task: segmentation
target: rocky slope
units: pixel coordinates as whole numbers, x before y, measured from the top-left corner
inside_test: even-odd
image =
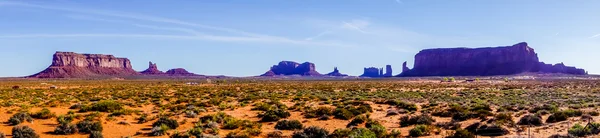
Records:
[[[112,55],[90,54],[80,54],[72,52],[56,52],[53,56],[52,64],[46,69],[36,74],[35,74],[28,77],[41,78],[78,78],[99,77],[122,76],[130,76],[139,74],[134,70],[133,71],[130,61],[126,58],[118,58]]]
[[[192,73],[188,72],[186,69],[180,68],[174,68],[176,69],[171,69],[164,73],[171,76],[199,76],[199,75]]]
[[[287,75],[292,75],[311,76],[321,76],[321,74],[315,70],[315,66],[313,63],[307,62],[300,64],[296,62],[290,61],[282,61],[278,63],[278,64],[271,67],[270,70],[260,76],[266,76]]]
[[[415,61],[414,68],[405,71],[399,76],[479,76],[502,75],[509,75],[530,72],[548,72],[574,74],[580,75],[587,74],[581,69],[577,69],[573,67],[568,68],[560,65],[556,66],[549,66],[539,61],[538,57],[533,48],[529,47],[527,43],[523,42],[510,46],[479,48],[451,48],[429,49],[420,51],[415,57]]]

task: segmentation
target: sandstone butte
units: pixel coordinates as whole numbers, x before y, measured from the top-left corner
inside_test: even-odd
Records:
[[[272,66],[267,72],[261,75],[262,76],[271,76],[286,75],[290,75],[311,76],[322,76],[322,74],[321,74],[315,70],[315,66],[313,63],[307,62],[300,64],[296,62],[290,61],[281,61],[276,65]]]
[[[410,70],[404,63],[403,71],[399,76],[481,76],[504,75],[511,75],[530,72],[539,73],[560,73],[578,75],[584,75],[588,74],[585,70],[573,67],[566,66],[561,63],[554,65],[547,64],[539,61],[538,57],[533,48],[529,47],[527,43],[522,42],[511,46],[476,48],[449,48],[427,49],[421,51],[415,55],[414,67]]]

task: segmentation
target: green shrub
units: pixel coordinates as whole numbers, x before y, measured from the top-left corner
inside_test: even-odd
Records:
[[[76,124],[78,130],[82,133],[90,133],[94,131],[97,131],[102,132],[103,128],[100,122],[96,122],[92,121],[84,120],[85,121],[81,121]]]
[[[352,138],[377,138],[377,135],[368,129],[364,128],[356,128],[358,129],[354,129],[350,132],[349,137]]]
[[[388,138],[398,138],[402,136],[401,132],[398,130],[395,129],[393,130],[388,134],[385,136]]]
[[[74,118],[74,115],[59,115],[61,116],[57,117],[57,121],[59,124],[70,123],[74,120],[75,116]]]
[[[311,109],[307,110],[304,112],[304,116],[307,118],[313,118],[320,117],[324,115],[333,115],[333,109],[325,106],[320,106],[315,109]]]
[[[109,100],[103,100],[105,101],[101,101],[91,104],[93,105],[85,106],[81,107],[80,112],[94,111],[107,112],[111,112],[123,109],[123,106],[119,103],[115,101]]]
[[[429,127],[426,125],[416,125],[414,128],[409,130],[409,136],[416,137],[425,136],[430,135],[430,131],[431,131]]]
[[[448,138],[475,138],[476,136],[470,132],[466,130],[462,129],[457,129],[454,133],[449,136],[445,137]]]
[[[330,133],[326,130],[322,128],[314,126],[309,127],[305,128],[302,131],[294,132],[292,136],[292,138],[326,138],[329,134]]]
[[[102,132],[98,131],[92,131],[89,136],[89,138],[104,138]]]
[[[301,122],[297,120],[281,120],[280,122],[279,120],[275,126],[275,129],[282,130],[298,130],[303,128],[303,126]]]
[[[421,114],[423,115],[411,116],[404,116],[400,118],[400,126],[403,127],[409,126],[412,125],[431,125],[431,124],[436,121],[430,116],[425,114]]]
[[[580,124],[575,124],[574,126],[568,129],[568,134],[580,137],[583,137],[591,133],[591,130],[590,129],[585,127]]]
[[[354,117],[355,115],[351,112],[346,109],[342,108],[336,108],[334,112],[333,113],[335,118],[346,120],[348,120]]]
[[[367,127],[369,130],[376,134],[377,137],[383,137],[387,136],[387,131],[385,127],[383,125],[379,124],[373,124],[375,125],[371,125]]]
[[[17,125],[25,121],[29,122],[33,122],[33,119],[28,113],[24,112],[20,112],[15,114],[11,117],[10,117],[8,121],[10,125]]]
[[[14,126],[12,130],[12,137],[15,138],[39,138],[39,135],[34,132],[36,131],[27,126]]]
[[[546,123],[553,123],[567,120],[569,116],[564,112],[559,111],[557,112],[556,112],[551,115],[547,118]]]
[[[543,125],[542,118],[540,115],[536,115],[528,114],[530,115],[526,115],[521,118],[517,124],[520,125],[532,125],[539,126]]]
[[[179,127],[179,123],[176,120],[167,118],[168,117],[160,117],[157,121],[152,124],[153,127],[158,127],[164,124],[165,125],[169,127],[171,129],[177,129],[175,128]]]
[[[259,114],[259,117],[261,117],[261,121],[264,122],[268,122],[277,121],[283,118],[286,118],[292,115],[287,111],[282,109],[276,109],[274,110],[270,110],[263,112],[265,113]]]
[[[63,135],[67,135],[74,134],[78,132],[77,126],[74,125],[69,123],[60,123],[55,129],[53,133],[56,134]]]
[[[159,136],[166,135],[167,131],[170,130],[170,127],[165,124],[161,124],[160,126],[154,126],[151,130],[151,131],[150,135],[153,136]]]
[[[176,132],[170,136],[168,137],[171,138],[191,138],[190,134],[186,132]]]
[[[271,132],[267,134],[267,138],[285,138],[285,135],[284,137],[283,132],[279,131],[274,131],[272,132]]]
[[[357,126],[367,121],[368,119],[368,117],[364,115],[362,115],[355,117],[346,127],[348,128],[353,126]]]
[[[334,132],[329,135],[328,138],[348,138],[351,132],[351,130],[349,129],[343,128],[345,129],[338,129],[334,130]]]
[[[39,119],[48,119],[52,118],[56,116],[55,113],[51,112],[49,109],[45,108],[43,108],[43,109],[37,112],[32,114],[31,116],[34,118]]]
[[[410,112],[417,111],[417,109],[418,109],[416,104],[408,103],[403,101],[397,100],[389,100],[385,102],[387,103],[386,104],[395,106],[401,109],[404,109],[410,111]]]
[[[512,116],[512,114],[508,113],[499,113],[495,115],[494,120],[495,123],[505,125],[513,125],[514,123]]]

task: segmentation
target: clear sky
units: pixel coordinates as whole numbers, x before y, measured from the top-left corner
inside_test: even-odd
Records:
[[[260,75],[282,60],[302,62],[307,61],[313,62],[320,73],[330,73],[336,65],[343,74],[360,75],[365,67],[384,67],[387,63],[393,66],[396,74],[400,73],[402,62],[407,61],[412,66],[415,53],[424,48],[505,46],[527,41],[535,50],[541,60],[550,63],[563,62],[567,65],[583,68],[592,73],[600,73],[600,0],[364,0],[94,0],[79,1],[63,0],[16,1],[0,0],[0,76],[22,76],[34,74],[46,68],[51,62],[51,56],[56,51],[70,51],[84,53],[112,54],[116,56],[130,58],[135,69],[140,71],[146,69],[149,61],[155,62],[162,71],[172,68],[185,68],[192,73],[211,75],[248,76]]]

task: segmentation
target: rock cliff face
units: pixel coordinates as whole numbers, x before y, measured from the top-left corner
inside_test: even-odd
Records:
[[[146,75],[160,75],[165,74],[165,73],[159,70],[158,69],[156,64],[151,62],[149,62],[149,66],[148,69],[145,70],[139,73]]]
[[[333,72],[326,74],[328,76],[336,76],[340,77],[344,76],[348,76],[349,75],[340,73],[338,69],[336,68],[338,67],[335,67]]]
[[[502,75],[509,75],[527,72],[549,72],[573,74],[585,74],[585,71],[561,65],[550,66],[540,62],[533,48],[529,47],[527,43],[523,42],[511,46],[479,48],[451,48],[429,49],[420,51],[415,57],[415,61],[414,68],[403,72],[400,76],[479,76]]]
[[[286,75],[292,75],[311,76],[321,76],[321,74],[315,70],[315,66],[313,63],[307,62],[300,64],[296,62],[290,61],[283,61],[278,63],[278,65],[275,65],[271,67],[271,69],[261,76],[265,76]]]
[[[405,62],[407,61],[403,62],[402,67],[402,72],[400,73],[402,73],[406,72],[410,70],[411,69],[407,67],[407,62]]]
[[[111,55],[91,54],[81,54],[70,52],[56,52],[53,56],[52,64],[46,69],[36,74],[30,76],[28,77],[43,78],[76,78],[99,77],[122,76],[129,76],[139,74],[133,69],[129,60],[125,58],[118,58]]]

